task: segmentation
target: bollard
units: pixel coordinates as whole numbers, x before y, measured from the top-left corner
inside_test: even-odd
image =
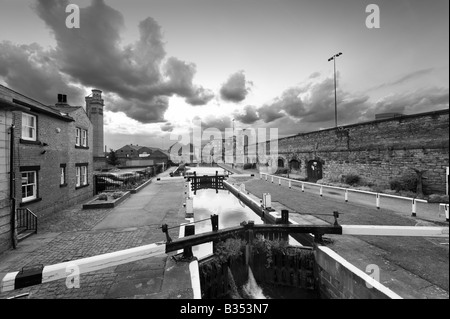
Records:
[[[376,205],[377,209],[380,209],[380,196],[377,192],[376,197]]]
[[[184,237],[195,235],[195,225],[185,225],[185,230]],[[192,246],[188,246],[190,247],[185,247],[183,253],[183,258],[191,258],[193,257]]]
[[[348,190],[346,190],[345,193],[345,202],[348,202]]]
[[[271,208],[271,197],[270,193],[264,193],[263,196],[263,207],[266,208],[266,209]]]
[[[304,192],[304,183],[302,183],[302,192]]]
[[[281,186],[281,178],[279,178],[278,183],[279,186]]]
[[[271,181],[273,184],[274,180],[274,176],[271,177]]]
[[[415,217],[416,217],[416,201],[414,197],[412,200],[412,215],[410,216]]]
[[[245,187],[245,184],[242,183],[240,186],[240,192],[244,193],[244,195],[246,191]]]
[[[320,189],[320,195],[322,198],[323,194],[323,186],[321,186]]]
[[[269,175],[265,174],[265,181],[268,181],[268,176]]]
[[[292,186],[292,182],[290,179],[288,184],[289,188],[293,187]]]

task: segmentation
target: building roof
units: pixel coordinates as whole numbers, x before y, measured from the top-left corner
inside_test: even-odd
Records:
[[[7,87],[0,84],[0,91],[11,94],[12,101],[14,104],[26,107],[33,111],[41,113],[67,121],[75,121],[71,116],[61,114],[59,111],[42,103],[13,90]]]

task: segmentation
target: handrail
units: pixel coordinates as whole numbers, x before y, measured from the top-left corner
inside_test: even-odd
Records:
[[[26,231],[31,230],[33,230],[36,234],[37,232],[38,220],[37,215],[34,214],[30,209],[26,208],[18,208],[17,211],[17,228],[25,228]]]
[[[317,187],[322,187],[327,188],[338,189],[353,192],[364,193],[373,195],[377,195],[381,196],[401,199],[408,200],[414,200],[418,202],[422,202],[427,203],[429,202],[426,200],[415,198],[406,197],[395,195],[375,192],[360,190],[344,187],[342,187],[327,185],[312,183],[310,182],[300,181],[293,179],[283,177],[260,172],[261,176],[265,175],[273,177],[271,178],[276,178],[280,180],[285,180],[289,182],[305,184],[305,185],[309,185]]]
[[[337,189],[345,191],[344,196],[345,202],[348,202],[348,194],[349,192],[369,194],[370,195],[374,195],[376,198],[376,205],[377,209],[380,209],[380,201],[381,197],[394,198],[402,200],[407,200],[411,201],[411,216],[416,218],[417,202],[425,203],[429,203],[427,200],[416,198],[405,197],[396,195],[381,193],[374,192],[342,187],[311,183],[311,182],[300,181],[292,179],[260,172],[260,180],[265,176],[265,181],[268,181],[268,177],[271,176],[271,182],[274,183],[274,179],[278,179],[278,185],[282,186],[281,185],[281,180],[287,181],[290,189],[293,183],[301,183],[302,192],[306,191],[305,190],[305,185],[310,185],[319,188],[319,192],[320,196],[323,196],[323,188]],[[448,216],[446,219],[448,220]]]

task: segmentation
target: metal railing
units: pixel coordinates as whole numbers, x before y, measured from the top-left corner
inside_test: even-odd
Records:
[[[428,201],[426,200],[415,198],[405,197],[396,195],[367,191],[341,187],[325,185],[302,181],[287,178],[260,172],[260,179],[265,178],[265,181],[269,181],[269,176],[273,184],[278,178],[278,185],[281,185],[281,180],[287,181],[290,189],[294,183],[301,184],[301,189],[303,193],[305,190],[305,185],[311,186],[319,188],[319,195],[323,196],[323,188],[332,189],[336,189],[344,191],[344,199],[347,203],[349,201],[349,192],[368,194],[375,196],[375,203],[377,208],[380,209],[381,197],[394,198],[403,200],[407,200],[411,201],[411,208],[412,216],[415,217],[416,216],[417,206],[416,207],[417,202],[428,203]]]
[[[18,232],[28,231],[31,230],[35,232],[33,233],[37,233],[38,221],[37,216],[31,211],[27,208],[18,208],[17,211],[17,226]]]
[[[149,167],[150,168],[134,171],[136,172],[116,173],[112,172],[108,173],[95,174],[93,178],[94,178],[94,191],[96,195],[104,191],[122,191],[131,190],[139,186],[151,178],[155,176],[160,173],[160,169]]]

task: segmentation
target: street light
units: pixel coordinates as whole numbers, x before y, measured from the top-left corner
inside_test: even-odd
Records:
[[[327,60],[329,61],[333,60],[334,64],[334,79],[335,97],[335,127],[337,127],[337,101],[336,84],[336,62],[335,62],[337,57],[338,57],[343,54],[341,52],[337,54],[336,54]]]

